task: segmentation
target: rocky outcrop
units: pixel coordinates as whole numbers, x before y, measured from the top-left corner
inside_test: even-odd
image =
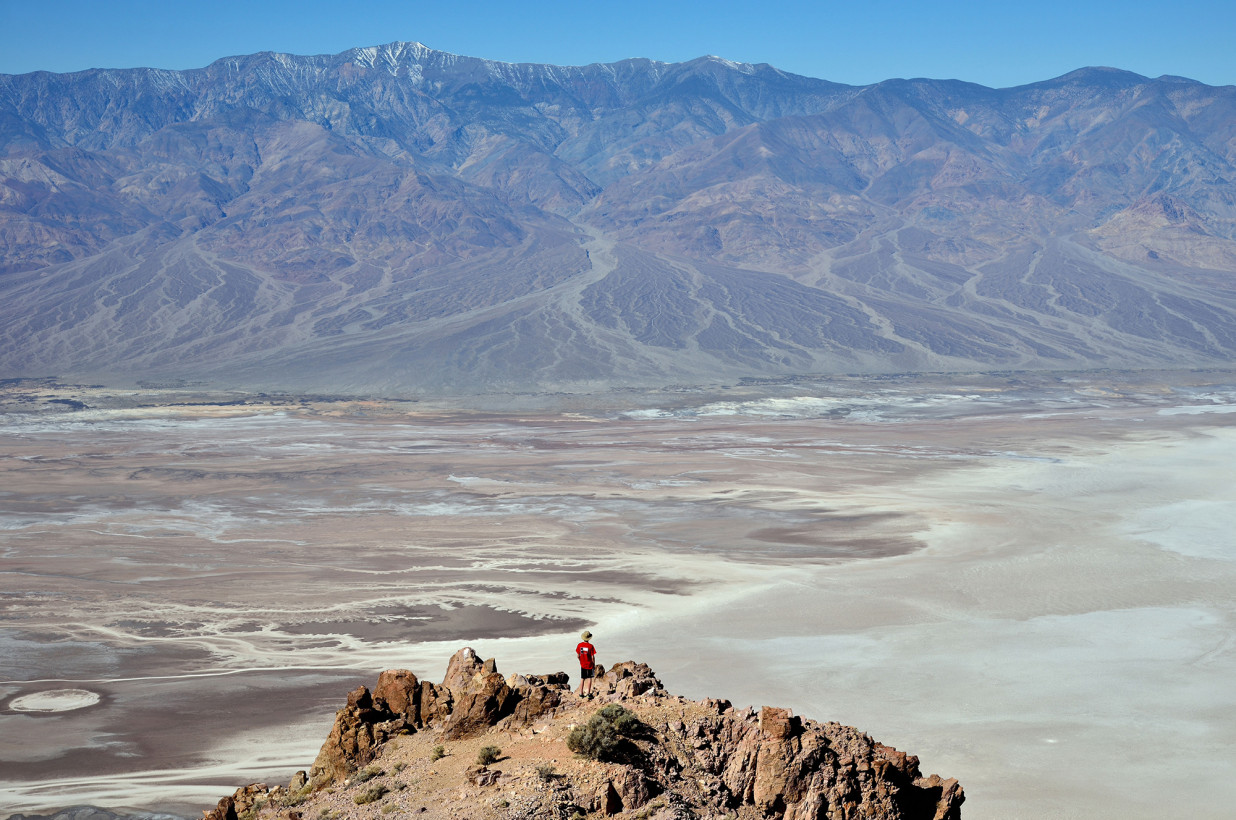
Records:
[[[346,707],[336,713],[336,720],[310,771],[310,781],[316,788],[344,778],[376,757],[382,744],[398,733],[409,731],[411,727],[402,715],[391,712],[384,702],[376,704],[367,687],[361,686],[349,693]]]
[[[265,784],[252,784],[239,788],[233,795],[221,799],[214,810],[203,813],[203,820],[238,820],[243,817],[251,817],[260,805],[266,802],[269,795],[269,790]]]
[[[539,717],[554,710],[564,702],[564,694],[570,693],[566,675],[562,674],[560,683],[557,676],[549,676],[545,678],[534,676],[514,676],[507,682],[518,699],[504,724],[511,726],[528,726]]]
[[[494,659],[483,661],[469,647],[457,651],[449,661],[446,677],[440,686],[421,681],[409,670],[387,670],[380,675],[372,694],[364,685],[349,693],[346,707],[337,712],[335,722],[310,771],[310,783],[317,788],[344,779],[373,760],[384,743],[395,735],[411,733],[423,728],[441,726],[444,740],[456,740],[483,732],[505,720],[510,728],[527,724],[560,704],[560,691],[567,686],[565,672],[547,676],[518,676],[518,686],[514,688],[498,673]]]
[[[402,716],[409,723],[416,724],[420,722],[420,707],[423,691],[419,681],[413,673],[407,670],[388,670],[381,673],[372,694],[375,705],[390,713]]]
[[[611,701],[636,697],[650,691],[661,693],[666,692],[647,664],[627,661],[618,664],[607,670],[602,666],[597,667],[597,676],[593,686],[593,691],[604,700]]]
[[[469,647],[456,653],[450,660],[443,686],[450,691],[455,703],[444,725],[444,738],[450,740],[467,737],[487,729],[512,713],[521,699],[520,693],[510,687],[499,672],[493,659],[482,662]]]
[[[716,792],[723,804],[752,805],[767,815],[796,820],[921,817],[936,820],[953,820],[960,817],[961,791],[956,780],[923,779],[918,768],[918,758],[879,743],[852,728],[833,723],[822,724],[801,720],[784,709],[764,707],[757,715],[753,710],[736,711],[719,701],[720,715],[701,717],[688,724],[668,728],[670,744],[657,761],[663,775],[691,773],[702,788]]]
[[[275,820],[315,816],[340,805],[340,794],[351,796],[347,817],[383,817],[355,807],[387,802],[386,815],[400,808],[430,820],[461,815],[507,820],[570,817],[582,812],[605,817],[635,811],[650,820],[721,816],[789,820],[959,820],[964,793],[957,780],[921,775],[918,758],[880,743],[850,726],[806,720],[778,707],[736,709],[726,700],[691,701],[668,693],[648,666],[631,660],[597,672],[592,702],[572,694],[565,674],[500,676],[495,663],[464,648],[452,656],[442,685],[427,684],[405,669],[382,672],[372,693],[363,686],[351,692],[309,774],[298,773],[286,789],[251,785],[220,801],[206,820]],[[570,730],[597,717],[600,708],[625,717],[622,752],[597,760],[571,755]]]
[[[1232,181],[1236,176],[1236,88],[1090,68],[1047,82],[1000,89],[920,78],[852,87],[711,57],[675,64],[636,60],[572,67],[500,63],[395,43],[327,56],[249,55],[188,71],[138,69],[0,75],[0,374],[63,373],[228,385],[409,394],[715,383],[754,373],[782,377],[814,373],[1230,366],[1236,355]],[[565,302],[560,286],[581,275],[590,285]],[[393,283],[378,271],[417,271]],[[461,321],[477,310],[494,311],[486,321]]]

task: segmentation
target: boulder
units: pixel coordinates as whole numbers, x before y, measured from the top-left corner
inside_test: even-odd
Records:
[[[578,795],[580,804],[590,811],[606,816],[611,816],[639,809],[648,802],[653,790],[646,774],[634,765],[610,765],[608,769],[608,776],[590,789]]]
[[[240,788],[233,795],[235,810],[238,816],[243,816],[252,812],[259,798],[265,798],[270,791],[265,784],[254,783]]]
[[[361,686],[349,693],[346,707],[337,712],[335,722],[310,771],[309,781],[316,789],[345,778],[377,757],[381,747],[390,737],[409,730],[409,724],[402,715],[391,712],[384,700],[376,703],[366,686]]]
[[[545,675],[528,675],[526,677],[530,684],[534,686],[547,686],[557,688],[570,688],[569,674],[565,672],[558,672]]]
[[[501,775],[501,771],[493,770],[484,765],[480,765],[469,768],[464,775],[466,780],[476,786],[481,787],[491,786],[497,783]]]
[[[417,726],[426,726],[439,725],[445,721],[451,713],[454,701],[450,690],[444,686],[440,687],[428,681],[422,681],[420,693]]]
[[[716,792],[715,801],[723,805],[751,805],[763,814],[790,820],[813,820],[858,817],[886,820],[959,820],[964,794],[955,781],[921,777],[917,758],[873,741],[868,735],[835,723],[820,724],[795,717],[789,710],[765,707],[755,721],[749,711],[728,710],[685,724],[674,722],[665,727],[675,746],[687,752],[686,772],[672,768],[672,777],[710,784],[706,792]]]
[[[238,816],[236,812],[234,799],[230,796],[220,799],[215,809],[207,811],[203,811],[203,820],[238,820]]]
[[[608,780],[602,789],[597,803],[596,810],[604,816],[612,816],[621,813],[624,809],[624,805],[613,783]]]
[[[801,731],[801,721],[793,716],[788,709],[769,707],[763,707],[760,713],[759,723],[760,731],[771,738],[783,739],[793,737]]]
[[[519,694],[509,686],[500,674],[493,672],[474,679],[465,692],[456,702],[443,728],[443,737],[447,740],[454,740],[475,735],[487,730],[512,713],[520,699]]]
[[[633,811],[642,807],[650,798],[653,790],[645,774],[637,768],[632,766],[624,766],[618,774],[610,779],[610,783],[620,800],[619,811]]]
[[[419,709],[421,697],[421,687],[416,675],[407,670],[387,670],[381,673],[372,695],[375,703],[389,712],[403,717],[410,723],[415,724],[419,722]]]
[[[598,673],[593,686],[593,692],[610,700],[618,700],[636,697],[649,692],[659,695],[664,695],[665,691],[661,683],[646,664],[627,661],[615,665],[607,670],[598,665]]]
[[[518,699],[504,725],[514,728],[529,726],[539,718],[561,705],[563,697],[563,689],[546,685],[528,685],[515,688]]]
[[[241,817],[252,812],[258,798],[267,796],[269,791],[266,785],[256,783],[240,787],[230,796],[220,799],[216,807],[212,810],[203,812],[203,820],[237,820]]]
[[[486,675],[496,673],[496,664],[491,662],[490,672],[486,672],[485,664],[470,647],[464,647],[456,652],[449,660],[445,677],[442,683],[442,687],[450,691],[456,701],[464,695],[475,689]]]

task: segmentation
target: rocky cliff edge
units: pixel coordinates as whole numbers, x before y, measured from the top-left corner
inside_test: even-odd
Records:
[[[502,676],[493,660],[482,660],[468,647],[452,656],[442,684],[421,681],[410,670],[383,671],[372,691],[362,686],[351,692],[310,770],[299,772],[286,785],[251,784],[220,800],[203,820],[348,820],[352,818],[400,818],[495,820],[569,819],[616,816],[657,820],[696,818],[848,820],[852,818],[958,820],[964,793],[957,780],[920,774],[918,758],[877,742],[853,727],[804,720],[781,708],[735,709],[725,700],[694,701],[668,694],[648,666],[631,660],[600,671],[591,701],[571,692],[566,674]],[[616,715],[621,719],[600,756],[594,743],[579,754],[584,728]]]

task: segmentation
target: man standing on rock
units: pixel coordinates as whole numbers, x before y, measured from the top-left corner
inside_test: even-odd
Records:
[[[579,693],[580,697],[593,698],[592,685],[595,673],[595,648],[589,641],[592,636],[590,631],[585,630],[581,635],[582,641],[577,645],[576,652],[579,659],[581,670],[581,681]]]

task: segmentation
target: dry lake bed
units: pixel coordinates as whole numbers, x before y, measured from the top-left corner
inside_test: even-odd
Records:
[[[394,666],[440,680],[448,655],[466,643],[510,672],[571,671],[575,633],[589,625],[602,662],[647,661],[672,692],[791,707],[811,719],[843,721],[921,757],[923,770],[960,778],[967,791],[966,818],[1221,817],[1236,801],[1228,763],[1236,756],[1236,379],[1229,375],[839,380],[745,386],[726,391],[494,399],[467,412],[442,403],[243,397],[223,401],[165,391],[104,391],[14,382],[0,397],[0,816],[83,804],[169,811],[190,817],[247,781],[282,782],[311,762],[347,690]]]

